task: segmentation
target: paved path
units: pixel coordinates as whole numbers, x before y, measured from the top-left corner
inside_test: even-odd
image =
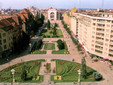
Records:
[[[68,48],[70,52],[71,53],[67,55],[61,54],[63,55],[57,54],[50,54],[40,55],[36,55],[26,54],[26,55],[19,58],[17,58],[13,60],[9,63],[8,63],[1,65],[0,66],[0,70],[1,70],[9,66],[10,65],[17,64],[15,63],[20,63],[24,61],[29,61],[39,59],[59,59],[72,61],[73,57],[75,60],[75,61],[80,63],[81,61],[81,59],[83,55],[79,55],[81,54],[77,51],[76,47],[70,38],[69,35],[63,27],[60,21],[57,22],[60,24],[62,32],[63,32],[64,38],[60,38],[63,39],[66,41],[66,42],[68,46]],[[96,62],[92,63],[92,61],[89,56],[90,55],[87,55],[86,60],[86,64],[90,67],[91,67],[99,72],[103,75],[104,80],[100,82],[92,83],[84,83],[81,85],[98,85],[96,84],[101,85],[113,85],[113,71],[109,69],[108,65],[102,62]],[[65,83],[67,84],[63,83],[58,83],[54,85],[73,85],[73,83]],[[35,84],[35,83],[33,84],[32,85],[48,85],[47,83]],[[56,40],[56,38],[50,38],[48,39]],[[22,85],[31,85],[31,84],[21,84]],[[35,37],[34,41],[38,40],[36,38]],[[47,39],[48,38],[43,39],[46,41]],[[4,85],[5,84],[0,84],[0,85]],[[19,84],[17,84],[17,85],[21,85]],[[75,85],[77,85],[76,83]]]

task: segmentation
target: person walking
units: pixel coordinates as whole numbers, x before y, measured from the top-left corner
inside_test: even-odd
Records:
[[[111,71],[112,69],[112,65],[109,61],[109,67]]]

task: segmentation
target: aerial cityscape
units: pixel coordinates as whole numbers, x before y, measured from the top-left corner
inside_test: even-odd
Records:
[[[69,0],[11,0],[1,0],[0,3],[0,85],[113,85],[113,7],[112,5],[113,1],[109,0]]]

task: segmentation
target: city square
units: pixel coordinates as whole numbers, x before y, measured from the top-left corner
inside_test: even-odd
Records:
[[[4,18],[0,17],[0,41],[1,39],[0,50],[0,85],[113,85],[113,63],[112,38],[113,16],[111,12],[110,14],[101,12],[104,9],[97,10],[93,13],[88,10],[84,10],[75,8],[68,10],[62,10],[55,8],[41,9],[40,10],[34,7],[30,7],[32,8],[23,9],[16,14],[8,18]],[[2,47],[2,40],[4,42]],[[109,41],[109,46],[107,45]]]

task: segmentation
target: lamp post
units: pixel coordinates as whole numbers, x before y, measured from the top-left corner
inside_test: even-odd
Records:
[[[15,70],[13,69],[12,68],[11,72],[13,76],[13,81],[12,85],[13,85],[15,81],[14,76]]]
[[[30,50],[31,52],[31,45],[33,44],[29,43]]]
[[[81,85],[80,82],[81,70],[79,68],[78,73],[79,77],[78,78],[78,85]]]

